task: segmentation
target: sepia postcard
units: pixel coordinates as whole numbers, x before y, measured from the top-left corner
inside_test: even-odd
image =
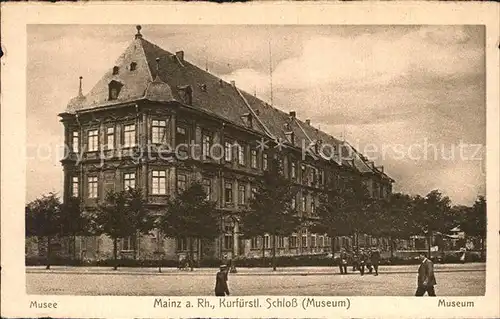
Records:
[[[237,4],[116,2],[55,5],[31,4],[2,4],[2,135],[1,240],[2,317],[131,318],[199,317],[224,318],[424,317],[443,318],[487,318],[499,316],[499,95],[498,6],[485,3],[259,3]]]

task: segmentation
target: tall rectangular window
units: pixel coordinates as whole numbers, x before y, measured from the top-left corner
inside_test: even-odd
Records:
[[[267,249],[271,248],[270,236],[266,234],[264,237],[264,247]]]
[[[232,160],[232,156],[233,144],[231,142],[227,141],[225,143],[225,153],[224,151],[225,161],[227,162],[231,162]]]
[[[263,170],[267,170],[268,168],[268,154],[264,153],[263,154],[263,166],[262,164]]]
[[[92,152],[93,151],[98,151],[99,144],[98,141],[98,130],[89,130],[88,133],[88,151]]]
[[[204,132],[202,136],[202,153],[203,159],[206,159],[211,158],[210,154],[211,144],[211,140],[212,140],[211,136],[208,132]]]
[[[245,146],[241,144],[237,144],[238,156],[238,164],[241,165],[246,165],[245,152]]]
[[[186,238],[176,238],[176,250],[179,251],[186,251],[188,248],[187,242]]]
[[[176,129],[176,144],[177,148],[176,150],[180,156],[185,157],[187,156],[188,152],[188,133],[186,128],[181,126],[177,126]]]
[[[319,236],[319,247],[325,247],[325,237],[323,236]]]
[[[98,196],[98,180],[97,176],[89,176],[88,179],[88,198],[97,198]]]
[[[109,150],[114,149],[115,134],[115,130],[114,127],[108,127],[106,131],[106,148]]]
[[[224,193],[225,197],[225,203],[228,204],[232,204],[233,202],[233,194],[232,183],[228,182],[226,182],[225,185],[225,189]]]
[[[255,249],[259,248],[259,237],[252,237],[251,240],[251,249]]]
[[[303,234],[301,238],[301,247],[306,248],[307,248],[307,235],[305,234]]]
[[[134,189],[135,187],[135,173],[125,173],[124,176],[124,190],[128,190],[130,188]]]
[[[231,234],[225,234],[224,237],[224,250],[232,250],[233,248],[233,235]]]
[[[284,237],[282,236],[278,236],[276,237],[277,243],[277,247],[280,248],[284,248]]]
[[[253,168],[257,168],[257,150],[253,149],[251,151],[251,167]]]
[[[245,186],[243,185],[239,185],[238,188],[238,202],[240,205],[244,205],[246,201]]]
[[[296,198],[294,195],[291,200],[291,207],[292,209],[296,209],[297,207]]]
[[[233,227],[230,225],[225,225],[224,228],[224,249],[227,250],[232,250],[234,246],[233,237]]]
[[[166,171],[164,170],[153,170],[152,173],[152,194],[155,195],[165,195],[166,193]]]
[[[316,240],[316,235],[312,235],[311,238],[311,248],[315,248],[317,243]]]
[[[301,175],[302,183],[305,184],[307,183],[306,168],[306,167],[303,163],[301,166]]]
[[[79,132],[77,131],[73,131],[72,134],[72,150],[74,153],[78,153],[79,151]]]
[[[314,214],[316,210],[316,206],[315,203],[314,198],[311,198],[311,213]]]
[[[256,193],[257,193],[257,189],[256,187],[252,187],[251,190],[251,198],[254,199],[255,199]]]
[[[136,135],[135,124],[130,124],[132,125],[125,125],[124,128],[124,139],[123,146],[126,147],[131,147],[135,146],[136,142]]]
[[[152,123],[152,143],[156,144],[160,144],[165,142],[166,138],[166,121],[164,120],[153,120]]]
[[[290,175],[292,179],[295,179],[296,177],[296,163],[292,161],[290,167],[291,167],[290,170]]]
[[[289,237],[289,248],[297,248],[298,244],[297,240],[297,236],[295,235],[293,235]]]
[[[121,250],[124,251],[129,251],[133,250],[133,238],[131,237],[124,237],[126,238],[121,238]]]
[[[304,195],[302,195],[302,210],[304,213],[307,209],[307,197],[304,193]]]
[[[179,194],[186,190],[187,179],[186,175],[182,174],[177,174],[177,191]]]
[[[79,178],[77,176],[73,176],[72,179],[72,197],[79,197]]]
[[[209,179],[203,179],[203,184],[202,182],[203,189],[206,195],[206,200],[211,200],[211,180]]]

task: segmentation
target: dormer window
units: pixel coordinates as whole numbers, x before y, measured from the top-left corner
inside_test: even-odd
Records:
[[[119,73],[119,67],[118,66],[114,66],[113,69],[113,73],[111,74],[116,75]]]
[[[109,84],[109,100],[115,100],[117,99],[121,89],[123,85],[119,82],[115,81],[111,81]]]
[[[136,62],[132,62],[130,65],[130,71],[135,71],[137,66],[137,63]]]
[[[187,86],[182,86],[178,87],[178,91],[181,99],[184,104],[191,105],[192,103],[192,89],[190,85],[185,85]]]

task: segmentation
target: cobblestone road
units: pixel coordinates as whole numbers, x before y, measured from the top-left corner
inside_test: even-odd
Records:
[[[137,295],[177,296],[212,295],[216,269],[197,269],[193,272],[183,272],[171,269],[164,269],[162,274],[156,273],[157,269],[120,269],[116,273],[108,268],[83,268],[55,267],[48,272],[40,268],[27,268],[27,294],[96,295]],[[282,268],[276,274],[267,269],[240,269],[238,274],[230,274],[228,281],[232,295],[329,295],[356,296],[410,296],[414,294],[416,281],[416,265],[402,266],[381,267],[379,276],[368,275],[362,276],[357,273],[345,275],[338,274],[336,268],[315,267]],[[466,264],[464,265],[436,265],[436,275],[437,279],[436,294],[443,296],[466,296],[483,295],[485,290],[485,277],[484,264]]]

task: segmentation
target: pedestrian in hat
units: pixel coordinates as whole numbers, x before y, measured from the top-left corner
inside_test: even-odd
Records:
[[[229,289],[227,283],[227,266],[225,265],[221,265],[219,270],[216,275],[215,292],[215,296],[229,296],[230,294]]]

